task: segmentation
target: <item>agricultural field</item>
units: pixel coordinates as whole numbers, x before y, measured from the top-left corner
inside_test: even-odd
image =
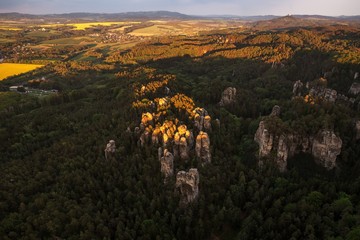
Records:
[[[44,65],[30,64],[21,64],[7,63],[3,63],[1,64],[0,65],[0,80],[2,80],[10,76],[18,75],[24,73],[31,71],[43,66]]]
[[[244,24],[240,21],[228,22],[217,21],[217,22],[212,21],[200,20],[178,21],[166,21],[152,20],[147,22],[154,23],[154,25],[142,28],[137,29],[129,33],[130,35],[137,36],[144,36],[148,37],[155,36],[160,36],[173,35],[171,36],[180,35],[197,35],[199,32],[208,31],[215,29],[220,30],[218,29],[232,28],[234,27],[239,28]]]
[[[51,40],[46,41],[42,42],[42,44],[67,45],[81,44],[86,43],[93,43],[96,39],[89,37],[74,37],[70,38],[63,38]]]
[[[182,33],[182,29],[180,29],[174,26],[168,25],[159,24],[139,29],[137,29],[131,32],[130,35],[137,36],[154,36],[173,35],[181,35]]]
[[[66,26],[70,26],[74,28],[74,30],[84,30],[90,28],[102,26],[103,27],[107,27],[116,25],[133,24],[137,24],[141,22],[88,22],[86,23],[79,23],[61,24],[52,24],[40,25],[43,27],[57,27]]]

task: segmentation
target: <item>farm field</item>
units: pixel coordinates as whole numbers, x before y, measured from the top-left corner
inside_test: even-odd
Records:
[[[89,22],[87,23],[79,23],[61,24],[52,24],[40,25],[43,27],[52,27],[67,26],[71,26],[75,29],[73,30],[86,30],[84,29],[100,26],[104,26],[106,27],[114,25],[133,24],[137,24],[141,22]]]
[[[137,36],[152,36],[171,35],[177,35],[182,34],[182,29],[180,29],[174,26],[169,25],[157,24],[159,25],[154,25],[152,26],[134,30],[134,31],[130,33],[130,35]]]
[[[40,67],[44,66],[43,65],[29,64],[21,64],[7,63],[4,63],[0,64],[0,81],[10,76],[16,75],[28,72]]]

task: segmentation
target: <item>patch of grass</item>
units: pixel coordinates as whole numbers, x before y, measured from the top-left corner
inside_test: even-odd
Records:
[[[0,80],[2,80],[10,76],[12,76],[28,72],[40,67],[44,66],[43,65],[29,64],[21,64],[7,63],[3,63],[1,64],[0,65]]]

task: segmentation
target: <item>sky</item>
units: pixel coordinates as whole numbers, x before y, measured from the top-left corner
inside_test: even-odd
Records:
[[[162,10],[173,11],[193,15],[237,15],[242,16],[265,15],[310,14],[315,14],[331,16],[350,15],[360,15],[360,0],[0,0],[0,12],[15,12],[35,14],[67,13],[76,12],[109,13],[114,13],[140,11],[153,11]]]

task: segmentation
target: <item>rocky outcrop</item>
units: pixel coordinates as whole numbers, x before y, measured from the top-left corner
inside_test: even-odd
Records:
[[[142,114],[141,122],[145,127],[149,125],[153,125],[153,115],[151,113],[147,112]]]
[[[292,91],[294,96],[300,96],[302,95],[303,83],[302,84],[301,80],[297,80],[294,84],[293,86],[293,90]]]
[[[338,136],[336,136],[334,132],[327,130],[323,130],[315,137],[312,146],[312,153],[313,155],[321,165],[328,169],[330,169],[334,168],[336,164],[336,160],[337,156],[341,153],[342,141]]]
[[[221,99],[219,103],[220,106],[225,106],[230,104],[236,102],[236,88],[232,87],[228,87],[223,91]]]
[[[287,160],[289,156],[289,149],[286,143],[286,137],[283,135],[282,134],[279,138],[278,145],[277,149],[276,162],[278,166],[280,171],[283,172],[286,170],[287,164]]]
[[[174,143],[173,147],[174,155],[175,157],[179,157],[180,159],[185,160],[189,159],[189,152],[192,147],[194,143],[194,140],[193,133],[187,129],[186,125],[181,125],[177,128],[177,132],[175,134],[174,139]]]
[[[197,198],[199,191],[199,174],[197,169],[196,168],[192,168],[187,172],[183,171],[179,171],[177,174],[176,179],[176,188],[179,190],[180,194],[180,205],[186,205],[192,202]]]
[[[272,111],[270,115],[271,116],[278,116],[276,117],[280,116],[281,109],[280,106],[276,105],[272,108]]]
[[[355,123],[356,138],[356,140],[360,139],[360,120],[357,120]]]
[[[354,76],[354,80],[356,80],[359,76],[359,72],[355,72]]]
[[[193,110],[194,120],[194,128],[198,131],[211,131],[212,127],[211,126],[211,117],[209,116],[207,111],[203,108],[196,108]]]
[[[323,99],[323,100],[334,103],[336,101],[337,97],[337,91],[333,89],[320,87],[315,87],[317,88],[311,88],[309,92],[309,96],[314,99],[317,98]]]
[[[264,121],[261,121],[255,135],[254,140],[259,144],[259,157],[261,158],[270,156],[273,151],[275,154],[274,160],[280,171],[285,171],[287,166],[287,159],[300,152],[303,152],[312,154],[319,164],[328,169],[335,167],[337,156],[341,153],[342,141],[334,132],[327,130],[322,130],[315,137],[311,136],[304,136],[295,133],[295,129],[292,133],[276,135],[268,130]]]
[[[116,149],[115,141],[114,140],[110,140],[106,146],[105,151],[104,149],[105,153],[105,157],[107,160],[111,158],[115,153]]]
[[[354,82],[351,86],[349,90],[349,94],[356,95],[358,95],[360,92],[360,83],[356,82]]]
[[[271,150],[273,149],[274,141],[274,135],[269,133],[268,129],[266,129],[264,120],[259,123],[259,126],[255,134],[254,140],[258,143],[259,147],[259,157],[264,157],[270,154]]]
[[[211,161],[210,144],[210,140],[208,134],[205,132],[200,131],[196,139],[196,148],[195,146],[196,155],[200,160],[202,164],[210,163]]]
[[[159,155],[161,166],[161,171],[165,178],[164,180],[165,184],[169,178],[169,177],[173,176],[174,170],[174,157],[172,153],[166,149],[165,148],[162,154],[161,152],[161,147],[158,153],[162,155]]]

